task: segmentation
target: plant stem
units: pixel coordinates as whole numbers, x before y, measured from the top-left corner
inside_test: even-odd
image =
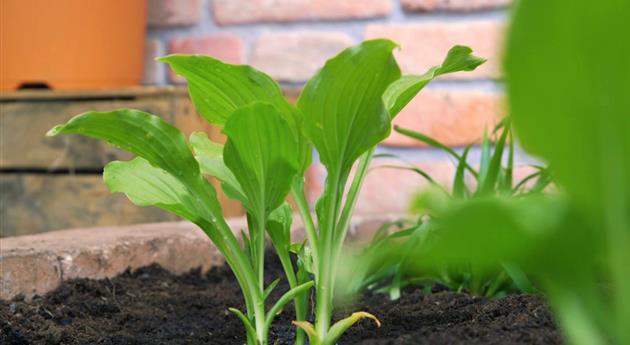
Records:
[[[265,214],[262,212],[256,216],[255,225],[255,230],[257,237],[256,249],[257,255],[258,290],[258,292],[261,297],[256,303],[255,317],[257,336],[262,345],[267,345],[267,340],[268,330],[265,325],[266,314],[265,310],[264,291],[265,288],[264,283],[264,273],[265,251]]]
[[[368,168],[376,148],[375,146],[366,152],[361,156],[357,170],[347,195],[345,204],[341,214],[339,222],[337,226],[338,233],[336,235],[335,242],[337,245],[335,252],[339,254],[349,227],[352,214],[357,201],[360,190],[367,174]]]
[[[316,330],[320,339],[325,339],[330,325],[332,313],[333,266],[335,262],[333,257],[334,233],[339,206],[339,192],[343,190],[341,175],[339,171],[332,171],[326,179],[325,196],[328,198],[322,219],[320,219],[320,248],[318,275],[316,282]]]
[[[277,249],[276,248],[276,252],[283,268],[285,272],[286,277],[290,287],[292,289],[298,286],[298,283],[292,263],[287,250]],[[294,299],[294,303],[296,316],[296,321],[301,321],[305,320],[306,316],[306,299],[299,296]],[[305,337],[304,339],[305,334],[302,329],[298,328],[296,332],[296,336],[295,345],[303,345]]]
[[[301,216],[306,233],[308,243],[311,249],[311,254],[313,261],[313,266],[318,268],[319,260],[319,253],[318,238],[317,234],[308,203],[305,196],[304,187],[304,180],[295,178],[296,179],[291,188],[291,192]],[[317,280],[317,272],[314,272],[314,273]]]

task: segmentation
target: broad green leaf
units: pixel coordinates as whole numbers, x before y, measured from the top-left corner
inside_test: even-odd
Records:
[[[451,48],[441,65],[432,67],[428,71],[421,75],[406,75],[389,85],[383,96],[384,103],[392,119],[432,80],[440,75],[462,71],[472,71],[487,60],[473,55],[472,51],[469,47],[456,45]]]
[[[297,138],[300,152],[300,171],[305,171],[312,159],[311,145],[302,132],[302,114],[284,98],[282,91],[277,83],[267,75],[249,66],[229,64],[208,56],[175,54],[159,58],[158,60],[169,64],[176,73],[187,79],[189,92],[197,111],[211,123],[223,125],[237,109],[255,102],[263,102],[273,104],[289,123]]]
[[[57,125],[48,132],[47,136],[53,136],[61,134],[78,134],[104,140],[113,145],[124,149],[144,158],[153,165],[161,168],[179,178],[185,177],[193,179],[200,175],[199,167],[190,150],[182,133],[177,129],[156,116],[145,112],[129,109],[120,109],[115,111],[103,112],[87,112],[76,116],[65,124]]]
[[[298,151],[296,139],[287,122],[274,106],[262,103],[255,103],[235,111],[225,125],[224,132],[228,138],[224,148],[224,162],[230,169],[240,184],[244,193],[248,197],[248,202],[245,206],[254,214],[267,216],[282,203],[289,192],[292,180],[298,170]]]
[[[195,157],[198,162],[203,173],[205,173],[216,178],[221,182],[224,192],[230,197],[247,204],[247,199],[239,183],[234,175],[231,171],[225,164],[223,158],[223,145],[213,142],[208,138],[206,133],[200,132],[193,132],[190,137],[190,143],[193,148],[195,153]]]
[[[186,186],[173,176],[162,169],[152,166],[148,161],[141,157],[126,162],[114,161],[105,166],[103,176],[104,180],[111,192],[120,192],[126,194],[129,199],[135,204],[139,206],[156,206],[165,209],[193,222],[197,216],[194,212],[194,207],[191,207],[191,201],[194,200]]]
[[[264,102],[272,104],[280,111],[288,114],[292,112],[290,104],[286,101],[278,84],[267,75],[247,65],[240,65],[228,64],[209,56],[197,55],[184,55],[176,54],[158,58],[158,61],[168,63],[175,72],[187,80],[189,92],[197,111],[211,123],[224,125],[233,112],[242,107],[257,102]]]
[[[349,170],[354,161],[363,153],[388,136],[390,129],[390,119],[382,101],[382,95],[388,85],[400,77],[400,70],[392,54],[395,44],[388,40],[371,40],[345,50],[335,57],[327,61],[325,65],[305,86],[298,100],[298,107],[304,115],[304,124],[305,132],[317,149],[320,159],[329,171],[336,170],[342,175]]]
[[[158,194],[155,189],[149,191],[153,195],[143,194],[124,181],[112,181],[113,174],[109,176],[109,184],[132,195],[132,200],[143,203],[166,202],[167,209],[188,218],[201,227],[225,256],[228,263],[233,269],[238,280],[242,284],[244,291],[250,295],[254,293],[251,277],[253,273],[249,269],[236,238],[223,218],[220,204],[217,199],[216,192],[210,183],[201,176],[200,169],[182,133],[178,130],[157,116],[135,110],[122,109],[108,112],[89,112],[76,116],[65,124],[58,125],[49,131],[47,135],[70,134],[78,134],[104,140],[114,145],[132,152],[146,160],[151,166],[171,175],[171,178],[154,170],[156,174],[155,180],[146,179],[145,184],[152,180],[159,184],[154,188],[168,187],[173,188]],[[114,172],[126,169],[127,174],[132,174],[128,171],[137,163],[139,169],[147,169],[141,160],[130,165],[114,167]],[[180,200],[184,204],[180,207],[170,202]],[[182,193],[182,185],[189,193]]]

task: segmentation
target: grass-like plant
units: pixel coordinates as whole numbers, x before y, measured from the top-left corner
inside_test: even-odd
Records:
[[[377,319],[366,312],[357,312],[331,325],[333,308],[334,280],[340,252],[366,171],[376,145],[390,134],[391,120],[432,79],[442,74],[473,69],[484,61],[472,55],[468,47],[456,46],[450,50],[442,65],[430,69],[426,74],[402,76],[392,53],[396,46],[391,40],[369,40],[345,50],[330,60],[305,86],[296,105],[292,105],[283,97],[280,87],[267,75],[248,66],[227,64],[211,57],[196,55],[173,55],[160,58],[188,81],[189,92],[198,113],[211,123],[222,127],[228,141],[223,145],[210,141],[204,133],[193,133],[187,141],[181,132],[158,117],[138,110],[121,109],[109,112],[87,112],[49,130],[49,135],[79,134],[104,140],[139,156],[131,161],[109,163],[104,170],[104,180],[111,191],[125,193],[131,201],[140,206],[153,205],[174,213],[198,225],[219,249],[234,273],[243,293],[247,311],[231,310],[245,325],[248,344],[269,344],[269,329],[276,314],[290,301],[295,301],[297,333],[296,344],[302,344],[307,333],[311,345],[332,344],[348,328],[363,317]],[[264,286],[265,233],[270,237],[283,266],[291,288],[268,311],[264,303],[277,282]],[[223,217],[214,187],[206,180],[205,175],[216,177],[228,196],[242,202],[247,214],[248,231],[242,234],[242,245]],[[317,228],[304,192],[304,173],[310,164],[313,146],[328,173],[324,191],[317,204]],[[307,239],[306,245],[292,244],[290,234],[292,210],[284,201],[290,192],[303,219]],[[307,292],[314,284],[316,289],[314,325],[307,321],[308,311]],[[356,172],[347,192],[346,188],[351,169],[358,160]],[[291,262],[290,251],[298,253],[297,268]]]
[[[468,154],[473,145],[466,146],[461,154],[437,140],[421,133],[395,126],[394,129],[399,133],[441,150],[456,161],[456,169],[450,190],[439,184],[430,174],[411,164],[397,165],[382,165],[377,168],[404,169],[412,171],[429,182],[430,186],[427,190],[419,192],[412,200],[410,210],[417,220],[402,220],[386,223],[376,232],[371,242],[357,254],[356,260],[365,264],[359,265],[365,271],[360,274],[355,268],[352,281],[347,282],[347,294],[354,294],[364,289],[369,288],[388,293],[392,299],[398,299],[403,287],[414,284],[429,288],[435,283],[442,284],[454,291],[464,290],[476,295],[491,297],[500,297],[511,292],[534,292],[535,290],[523,272],[516,266],[507,262],[499,263],[492,269],[479,270],[471,263],[452,265],[414,273],[414,265],[408,263],[422,246],[431,245],[432,238],[440,234],[431,222],[455,204],[490,195],[510,197],[519,197],[542,192],[551,182],[549,169],[541,166],[532,166],[536,170],[516,182],[514,174],[514,140],[509,120],[505,119],[496,126],[490,136],[484,133],[481,145],[481,153],[478,169],[469,163]],[[381,249],[394,243],[404,243],[404,248],[398,252],[408,252],[409,256],[400,255],[392,256],[380,255]]]

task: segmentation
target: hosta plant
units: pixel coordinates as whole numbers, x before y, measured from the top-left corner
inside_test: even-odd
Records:
[[[227,139],[225,145],[213,142],[203,133],[194,133],[187,140],[181,132],[158,117],[138,110],[121,109],[108,112],[87,112],[49,130],[49,135],[78,134],[101,139],[137,155],[132,161],[108,163],[103,177],[111,191],[125,193],[136,205],[160,207],[195,223],[204,231],[224,256],[242,289],[246,310],[229,309],[244,323],[248,344],[270,344],[269,329],[275,315],[290,301],[294,301],[298,330],[295,343],[302,344],[307,333],[311,345],[332,344],[349,327],[363,317],[377,319],[368,313],[358,312],[331,325],[336,267],[353,209],[375,146],[389,134],[392,118],[430,81],[441,74],[473,69],[484,61],[472,55],[470,48],[457,46],[450,50],[442,65],[433,68],[423,75],[402,76],[392,53],[396,45],[388,40],[371,40],[345,50],[330,60],[305,86],[296,105],[288,103],[277,84],[267,75],[248,66],[227,64],[208,56],[192,55],[172,55],[158,59],[169,64],[175,72],[187,79],[190,95],[198,113],[211,123],[222,127]],[[267,297],[276,284],[264,285],[264,255],[266,234],[268,234],[284,268],[290,288],[268,311],[265,307]],[[247,214],[248,228],[239,241],[223,217],[215,190],[207,180],[206,175],[217,178],[228,196],[241,202]],[[304,173],[310,164],[313,146],[328,173],[324,191],[316,204],[317,224],[316,228],[304,190]],[[292,210],[284,201],[290,192],[304,223],[307,241],[304,245],[291,243]],[[314,285],[315,289],[314,325],[307,321],[308,311],[307,291]],[[359,161],[350,187],[346,189],[351,169]],[[292,263],[291,252],[298,254],[297,264]]]

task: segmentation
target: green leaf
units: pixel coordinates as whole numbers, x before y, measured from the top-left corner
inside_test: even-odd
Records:
[[[125,163],[117,163],[109,167],[108,184],[114,188],[129,194],[133,201],[147,204],[154,203],[189,219],[201,227],[215,244],[225,255],[227,261],[234,270],[238,280],[244,285],[244,290],[253,293],[251,275],[245,264],[241,249],[234,235],[223,218],[220,204],[213,186],[201,176],[200,169],[182,133],[178,130],[157,116],[135,110],[122,109],[108,112],[89,112],[78,115],[65,124],[58,125],[49,131],[47,135],[78,134],[104,140],[114,145],[136,154],[144,159]],[[144,187],[151,182],[157,183],[143,192],[126,181],[116,180],[121,177],[139,180],[145,177]],[[148,173],[155,173],[153,179],[144,176]],[[181,201],[183,205],[177,206],[173,201]],[[150,169],[146,163],[157,169]],[[183,193],[184,186],[188,193]],[[164,188],[158,193],[157,188]]]
[[[275,247],[279,250],[289,253],[291,244],[291,227],[293,220],[293,213],[290,205],[285,202],[271,213],[267,222],[267,231]]]
[[[487,169],[483,175],[479,175],[484,177],[477,181],[480,185],[477,192],[480,195],[485,195],[493,192],[499,176],[501,170],[501,166],[504,149],[507,137],[509,131],[505,130],[497,142],[495,147],[494,152],[490,160],[487,164]]]
[[[511,116],[522,146],[530,152],[541,156],[553,165],[555,179],[585,206],[602,213],[609,210],[608,190],[615,190],[626,215],[630,215],[630,124],[629,116],[630,100],[629,94],[630,64],[615,62],[630,55],[630,45],[619,42],[627,42],[627,21],[630,5],[628,1],[609,1],[603,6],[595,7],[583,0],[555,0],[549,7],[536,3],[521,5],[515,16],[506,53],[505,68],[509,78],[508,91]],[[533,22],[540,23],[534,28],[530,27]],[[545,6],[545,13],[538,12]]]
[[[468,195],[468,189],[466,185],[465,176],[465,168],[467,164],[467,157],[472,145],[470,145],[465,148],[460,160],[459,161],[457,167],[453,185],[453,197],[463,199]]]
[[[267,216],[283,202],[289,191],[292,180],[298,170],[298,151],[295,137],[288,124],[274,106],[262,103],[255,103],[235,111],[226,124],[224,130],[228,138],[224,148],[224,160],[240,184],[244,193],[248,199],[248,203],[244,205],[254,214]]]
[[[383,96],[384,103],[392,119],[432,80],[440,75],[462,71],[472,71],[487,60],[473,55],[472,51],[469,47],[456,45],[451,48],[446,57],[440,66],[434,66],[422,75],[406,75],[389,85]]]
[[[188,219],[194,222],[198,216],[194,212],[194,206],[191,204],[194,199],[184,184],[167,172],[162,169],[152,166],[145,158],[137,157],[129,162],[114,161],[106,165],[103,175],[104,180],[111,192],[120,192],[126,194],[129,199],[135,204],[139,206],[156,206],[167,210],[183,218]]]
[[[211,123],[220,125],[225,124],[231,115],[239,108],[257,102],[271,103],[281,113],[289,123],[298,141],[300,171],[304,172],[310,164],[312,158],[311,145],[304,135],[302,129],[302,114],[284,98],[282,91],[276,82],[267,75],[249,66],[228,64],[209,56],[176,54],[159,58],[158,60],[169,64],[176,73],[187,79],[189,92],[197,111]]]
[[[520,291],[531,294],[536,293],[536,289],[530,281],[525,273],[517,266],[510,263],[505,263],[501,263],[503,268],[512,281]]]
[[[187,80],[189,92],[197,111],[211,123],[216,124],[225,124],[228,119],[237,109],[255,102],[265,102],[274,105],[280,112],[291,113],[291,105],[286,101],[278,84],[267,75],[249,66],[229,64],[208,56],[198,55],[184,55],[176,54],[158,58],[158,61],[168,63],[175,72]]]
[[[55,136],[61,134],[78,134],[104,140],[113,145],[124,149],[144,158],[150,163],[180,178],[194,179],[200,175],[199,167],[190,150],[182,133],[177,129],[156,116],[145,112],[129,109],[121,109],[107,112],[87,112],[76,116],[66,123],[53,127],[46,135]]]
[[[306,292],[314,285],[314,281],[310,281],[303,284],[297,286],[291,289],[281,296],[278,300],[270,310],[265,321],[266,328],[270,327],[272,322],[275,317],[282,309],[285,305],[294,299],[299,295]]]
[[[256,331],[250,320],[239,310],[235,308],[228,308],[228,310],[240,319],[244,325],[249,338],[251,339],[255,339],[257,338],[256,333]]]
[[[273,291],[280,281],[280,278],[277,278],[268,285],[265,289],[263,293],[263,299],[266,300]]]
[[[630,318],[630,218],[630,99],[630,64],[626,63],[630,52],[628,41],[628,17],[630,13],[630,2],[622,0],[605,1],[595,6],[587,0],[557,0],[549,2],[521,1],[510,28],[504,67],[508,83],[507,88],[514,127],[524,148],[550,162],[553,168],[554,178],[560,187],[564,188],[589,218],[589,223],[608,241],[607,266],[611,279],[611,308],[604,322],[615,326],[615,332],[601,331],[605,334],[614,333],[606,343],[630,344],[630,329],[627,325]],[[601,260],[586,253],[593,260]]]
[[[218,179],[221,183],[224,191],[230,198],[241,201],[244,205],[248,202],[240,184],[232,172],[225,164],[223,158],[223,145],[213,142],[208,138],[206,133],[200,132],[195,132],[191,134],[189,141],[195,152],[195,157],[198,162],[203,173],[205,173]]]
[[[305,132],[317,149],[321,161],[330,170],[338,170],[341,175],[350,169],[353,162],[363,153],[388,136],[390,129],[390,119],[381,98],[387,86],[400,77],[400,70],[392,54],[395,44],[388,40],[371,40],[345,50],[335,57],[327,61],[324,67],[307,83],[298,100],[298,107],[304,115],[304,124]]]
[[[458,162],[462,162],[462,157],[456,152],[451,148],[444,144],[432,138],[421,133],[400,127],[395,125],[394,130],[399,133],[408,137],[418,140],[427,144],[433,147],[441,150],[455,158]],[[476,177],[478,173],[471,166],[466,163],[466,169],[472,174]]]

